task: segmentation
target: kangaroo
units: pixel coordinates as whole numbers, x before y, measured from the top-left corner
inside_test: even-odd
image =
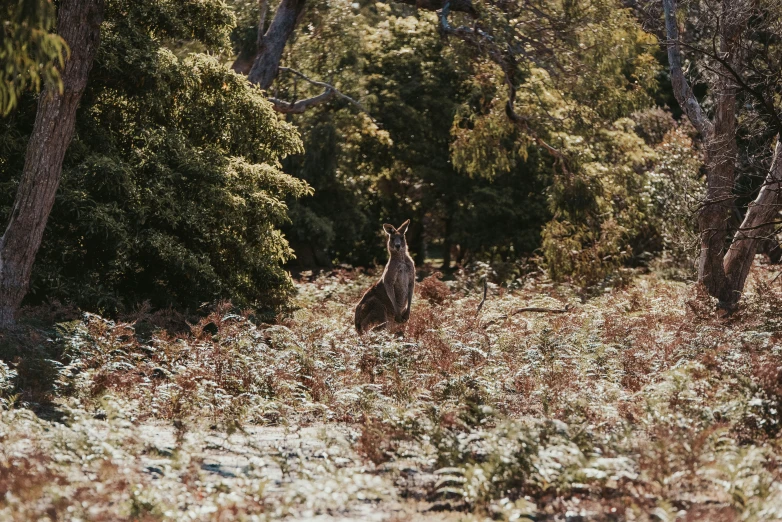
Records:
[[[389,224],[382,225],[388,237],[387,247],[390,257],[380,280],[366,291],[355,310],[355,327],[358,333],[363,335],[367,330],[385,327],[390,330],[393,325],[409,321],[415,282],[415,268],[413,260],[408,253],[405,235],[409,224],[408,219],[397,229]]]

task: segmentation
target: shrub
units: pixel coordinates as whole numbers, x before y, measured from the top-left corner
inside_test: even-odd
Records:
[[[278,228],[288,221],[286,199],[310,193],[308,185],[282,172],[281,159],[302,149],[296,129],[279,118],[261,92],[214,57],[198,53],[182,58],[163,45],[163,39],[190,41],[219,52],[226,49],[233,16],[226,3],[210,0],[199,2],[113,2],[108,6],[98,54],[78,115],[76,136],[66,156],[60,190],[36,261],[28,304],[52,298],[72,301],[85,309],[113,315],[148,300],[153,307],[196,310],[202,303],[231,298],[236,305],[260,308],[270,317],[284,306],[292,291],[292,282],[281,266],[294,255]],[[0,181],[3,187],[0,213],[8,215],[34,109],[30,103],[0,128],[0,140],[9,152],[0,162]]]

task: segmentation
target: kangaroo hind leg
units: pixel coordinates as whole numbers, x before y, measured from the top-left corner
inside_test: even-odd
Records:
[[[385,326],[386,316],[384,308],[381,302],[374,298],[371,298],[359,305],[356,310],[355,321],[355,326],[358,333],[362,334],[371,329]]]

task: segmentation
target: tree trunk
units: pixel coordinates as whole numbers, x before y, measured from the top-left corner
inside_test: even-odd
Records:
[[[445,231],[443,245],[443,262],[440,270],[446,270],[450,269],[451,261],[452,257],[451,252],[452,246],[450,238],[452,225],[450,215],[446,220],[445,227]]]
[[[734,202],[735,167],[737,155],[736,128],[736,98],[738,89],[726,64],[734,70],[740,70],[741,62],[739,42],[743,23],[731,10],[731,0],[722,0],[723,23],[719,29],[719,53],[725,63],[721,62],[716,66],[716,85],[712,86],[716,103],[714,122],[709,121],[687,82],[682,68],[675,0],[663,0],[668,54],[673,89],[676,99],[691,122],[701,134],[706,144],[707,191],[705,201],[698,217],[700,237],[700,253],[698,267],[698,279],[712,296],[719,300],[719,307],[729,311],[733,310],[740,297],[746,277],[757,247],[757,241],[738,232],[734,240],[740,242],[726,251],[730,217]],[[757,225],[756,218],[762,213],[755,209],[744,218]],[[767,209],[770,196],[765,187],[759,196]],[[776,158],[769,176],[774,177],[778,168]]]
[[[725,258],[724,266],[730,285],[731,294],[728,302],[735,306],[740,297],[759,244],[766,239],[773,229],[773,223],[780,210],[780,189],[782,182],[782,146],[778,138],[775,148],[773,160],[765,181],[757,197],[749,206],[744,219],[736,234]]]
[[[735,168],[737,156],[736,125],[736,98],[738,90],[726,66],[720,62],[716,67],[718,74],[718,84],[714,87],[716,102],[713,132],[707,144],[707,188],[706,201],[699,217],[701,240],[701,257],[699,265],[699,280],[703,282],[710,294],[718,299],[720,308],[732,310],[738,301],[741,288],[737,293],[725,269],[726,242],[729,230],[728,225],[734,205]],[[719,50],[722,57],[736,69],[740,67],[738,40],[742,29],[738,23],[738,17],[725,16],[719,32],[720,40]],[[731,0],[723,0],[723,14],[731,12]]]
[[[717,105],[713,133],[708,141],[706,158],[707,180],[706,200],[698,216],[700,239],[700,256],[698,266],[698,279],[707,289],[710,294],[718,299],[722,308],[732,303],[732,290],[725,273],[723,263],[728,235],[728,226],[734,203],[733,189],[735,178],[735,166],[737,151],[735,133],[736,121],[735,117],[736,95],[735,89],[722,85],[723,91],[717,95]]]
[[[248,76],[249,81],[264,89],[269,89],[277,75],[282,55],[286,44],[294,30],[307,0],[282,0],[268,29],[261,39],[259,37],[259,50]]]
[[[59,92],[56,86],[48,85],[40,95],[35,123],[28,144],[22,176],[8,225],[0,241],[0,327],[7,327],[14,324],[14,316],[28,289],[33,264],[54,202],[62,171],[62,164],[66,150],[74,134],[76,112],[99,44],[100,28],[104,11],[104,0],[63,0],[59,7],[57,29],[70,48],[70,55],[62,72],[63,93]]]

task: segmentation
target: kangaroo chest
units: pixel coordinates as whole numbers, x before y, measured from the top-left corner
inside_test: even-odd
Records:
[[[406,264],[402,263],[397,267],[397,273],[394,285],[394,291],[397,304],[400,308],[404,308],[407,303],[410,279],[413,275],[409,267]]]

